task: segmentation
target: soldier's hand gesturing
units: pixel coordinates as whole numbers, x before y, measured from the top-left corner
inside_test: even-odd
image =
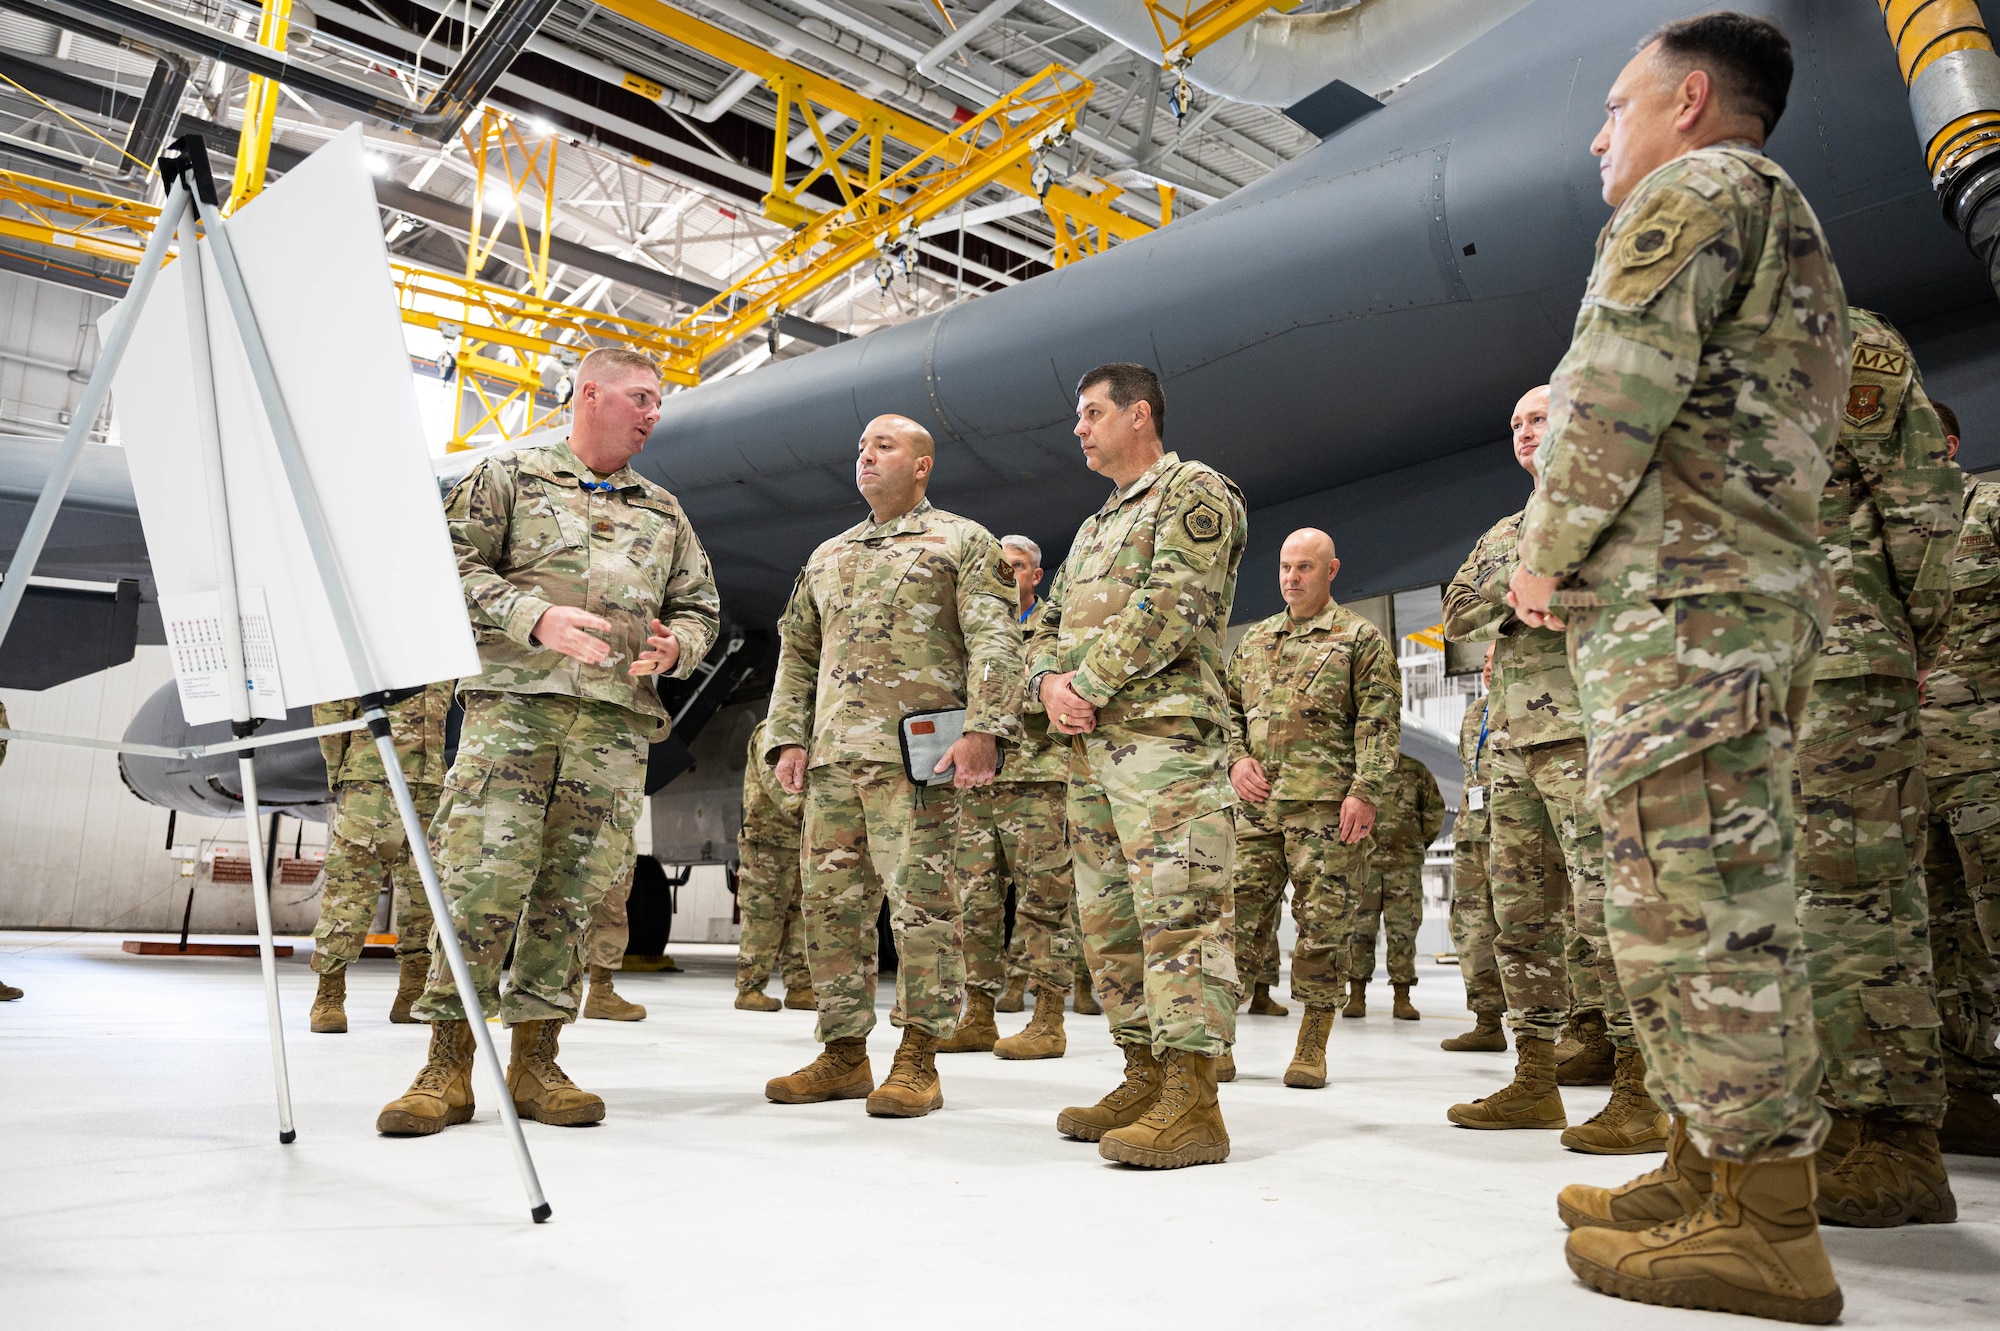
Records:
[[[650,622],[647,651],[640,653],[627,672],[634,676],[668,674],[676,667],[680,654],[680,640],[667,629],[661,621],[654,619]]]
[[[1340,814],[1340,840],[1345,845],[1355,845],[1371,833],[1376,820],[1376,810],[1374,805],[1357,797],[1350,796],[1343,799]]]
[[[788,793],[801,794],[805,788],[807,751],[803,746],[791,745],[781,749],[775,767],[775,773],[780,784]]]
[[[1230,769],[1229,778],[1238,795],[1251,803],[1262,803],[1270,797],[1272,788],[1262,765],[1255,758],[1246,757],[1237,761]]]
[[[595,665],[604,663],[612,653],[609,644],[592,635],[592,631],[603,632],[611,628],[609,621],[578,608],[566,606],[552,606],[538,618],[531,635],[534,641],[571,658]]]
[[[1072,686],[1074,671],[1046,674],[1041,680],[1040,693],[1052,727],[1066,736],[1088,733],[1095,729],[1096,708],[1075,692]]]
[[[994,736],[968,731],[946,751],[933,770],[939,774],[955,767],[953,784],[956,788],[965,789],[990,784],[997,772],[999,759],[997,744]]]

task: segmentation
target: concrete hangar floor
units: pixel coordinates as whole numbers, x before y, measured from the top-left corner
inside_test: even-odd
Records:
[[[1024,1064],[971,1054],[941,1058],[947,1106],[923,1121],[868,1120],[858,1101],[805,1107],[767,1105],[761,1084],[812,1057],[811,1014],[734,1011],[731,949],[675,946],[684,974],[622,976],[619,989],[651,1009],[643,1024],[585,1023],[565,1038],[564,1066],[609,1103],[608,1121],[590,1130],[526,1125],[555,1218],[530,1226],[494,1110],[427,1141],[378,1138],[372,1118],[420,1066],[424,1029],[387,1024],[394,963],[363,962],[350,972],[350,1035],[309,1035],[307,946],[280,966],[299,1139],[278,1145],[256,962],[130,957],[110,935],[0,934],[0,975],[28,996],[0,1007],[0,1325],[12,1331],[86,1327],[390,1327],[407,1314],[430,1328],[612,1326],[631,1321],[694,1327],[1043,1327],[1700,1328],[1724,1319],[1606,1300],[1570,1278],[1552,1199],[1565,1181],[1621,1182],[1659,1157],[1591,1158],[1562,1151],[1551,1132],[1465,1132],[1444,1122],[1444,1107],[1502,1084],[1511,1055],[1442,1053],[1436,1043],[1468,1022],[1455,970],[1425,963],[1416,995],[1423,1022],[1391,1022],[1384,987],[1368,1019],[1335,1023],[1332,1087],[1289,1091],[1279,1082],[1299,1018],[1244,1018],[1237,1083],[1222,1089],[1234,1150],[1227,1165],[1153,1174],[1111,1165],[1053,1130],[1056,1109],[1101,1095],[1121,1067],[1100,1019],[1071,1017],[1068,1057]],[[1827,1233],[1853,1327],[1993,1328],[2000,1319],[2000,1161],[1950,1157],[1961,1217],[1955,1226]],[[1565,1091],[1573,1120],[1597,1111],[1607,1091]],[[885,1020],[872,1041],[879,1076],[893,1044]]]

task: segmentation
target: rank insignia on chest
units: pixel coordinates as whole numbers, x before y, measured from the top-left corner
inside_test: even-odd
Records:
[[[1617,257],[1621,266],[1627,268],[1641,267],[1654,263],[1672,251],[1674,241],[1683,225],[1679,219],[1659,217],[1624,237],[1620,242]]]
[[[1185,513],[1182,520],[1184,528],[1191,539],[1197,542],[1206,543],[1219,539],[1222,531],[1222,516],[1218,510],[1204,502],[1196,505]]]
[[[1872,424],[1883,415],[1884,388],[1880,385],[1868,384],[1853,384],[1850,389],[1844,410],[1844,417],[1848,425],[1858,428]]]

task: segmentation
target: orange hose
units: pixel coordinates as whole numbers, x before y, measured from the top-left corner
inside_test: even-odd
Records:
[[[1899,66],[1907,85],[1940,56],[1959,50],[1995,50],[1975,0],[1878,0],[1888,31],[1897,51]]]

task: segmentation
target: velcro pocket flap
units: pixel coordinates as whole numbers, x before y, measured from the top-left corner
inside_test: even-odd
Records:
[[[1589,758],[1589,800],[1599,802],[1636,781],[1655,774],[1714,745],[1750,733],[1758,718],[1761,672],[1753,665],[1716,675],[1705,676],[1626,712],[1608,729],[1594,736]]]
[[[1861,988],[1859,992],[1862,1009],[1872,1029],[1921,1029],[1941,1026],[1941,1019],[1932,995],[1917,986],[1900,985]]]
[[[462,753],[454,762],[447,775],[445,782],[446,789],[475,799],[481,796],[490,777],[493,764],[491,759]]]

